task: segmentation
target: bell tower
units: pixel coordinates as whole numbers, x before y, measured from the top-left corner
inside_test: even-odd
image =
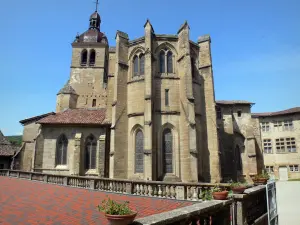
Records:
[[[106,90],[108,78],[108,54],[109,46],[107,38],[104,33],[101,32],[100,28],[101,22],[101,18],[98,12],[98,0],[96,1],[96,10],[91,15],[89,19],[89,25],[88,30],[81,34],[78,34],[72,44],[72,54],[70,78],[69,85],[75,90],[78,95],[77,104],[77,108],[105,108],[107,101],[107,90]]]

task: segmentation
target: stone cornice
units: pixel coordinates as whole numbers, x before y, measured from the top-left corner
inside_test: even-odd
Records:
[[[88,69],[104,69],[104,66],[99,66],[101,67],[95,66],[70,66],[70,68],[72,68],[73,70],[73,68]]]
[[[126,83],[129,84],[137,82],[144,82],[145,78],[144,79],[144,75],[140,75],[142,76],[139,76],[139,78],[136,78],[131,80]]]
[[[127,114],[128,117],[131,118],[129,117],[143,116],[144,114],[144,112],[138,112],[137,113],[133,113]]]
[[[152,154],[152,150],[148,149],[144,149],[144,154],[147,155],[151,155]]]
[[[165,115],[180,115],[180,111],[170,111],[172,110],[168,111],[162,110],[163,111],[157,110],[154,112],[159,113]]]
[[[120,60],[119,59],[118,63],[120,66],[129,67],[127,62]]]

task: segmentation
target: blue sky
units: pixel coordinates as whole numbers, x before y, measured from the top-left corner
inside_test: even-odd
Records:
[[[196,41],[198,36],[205,34],[210,34],[212,39],[212,52],[216,98],[225,100],[240,99],[247,100],[257,103],[253,108],[253,112],[271,111],[281,110],[292,107],[300,106],[300,0],[212,0],[208,1],[200,0],[126,0],[100,0],[99,9],[102,18],[101,31],[107,34],[111,46],[115,45],[115,34],[117,29],[128,33],[131,39],[143,36],[143,26],[147,18],[149,18],[157,34],[175,34],[182,23],[187,20],[190,26],[191,40]],[[71,43],[78,32],[83,33],[88,27],[88,20],[95,7],[92,0],[53,0],[49,1],[29,0],[1,1],[0,16],[0,23],[1,33],[0,38],[1,60],[0,74],[1,78],[0,95],[1,106],[0,115],[0,129],[7,135],[21,134],[22,128],[18,121],[22,119],[49,112],[55,110],[56,94],[68,79],[70,71],[71,51]]]

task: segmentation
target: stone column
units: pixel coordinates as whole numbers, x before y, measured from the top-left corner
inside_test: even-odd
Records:
[[[76,133],[75,136],[74,157],[73,155],[73,168],[71,172],[71,175],[80,175],[81,171],[81,144],[82,134],[80,133]]]
[[[127,158],[128,150],[128,135],[127,137],[128,129],[127,104],[127,87],[128,65],[128,41],[129,39],[128,34],[117,30],[116,39],[116,54],[115,75],[114,92],[112,108],[112,117],[110,153],[110,178],[118,178],[127,179],[128,156]]]
[[[153,180],[152,173],[152,156],[153,158],[152,149],[152,129],[153,125],[152,118],[152,82],[153,78],[152,73],[152,38],[154,31],[151,24],[148,19],[144,27],[145,29],[145,95],[144,128],[144,180]]]
[[[197,182],[198,180],[198,151],[196,143],[196,128],[195,115],[194,98],[193,93],[191,59],[190,54],[189,31],[189,26],[186,21],[180,28],[178,32],[178,46],[179,54],[178,58],[179,68],[178,72],[180,77],[180,99],[181,103],[180,126],[180,156],[181,154],[180,162],[182,170],[182,181]]]
[[[104,177],[105,165],[105,151],[106,135],[101,135],[99,139],[99,150],[97,156],[97,163],[98,161],[97,169],[97,173],[98,173],[100,177]]]
[[[208,167],[210,175],[210,181],[213,183],[220,182],[221,178],[220,173],[220,169],[219,142],[218,138],[217,127],[215,103],[215,97],[213,77],[211,55],[210,46],[211,40],[209,35],[205,35],[198,38],[199,52],[199,71],[204,80],[204,91],[205,111],[206,131],[205,129],[207,139],[206,140],[206,147],[208,152],[209,158],[209,167]]]

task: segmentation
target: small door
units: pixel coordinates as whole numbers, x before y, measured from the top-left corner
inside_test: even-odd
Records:
[[[288,171],[287,167],[279,167],[279,180],[282,181],[287,181],[288,179]]]

